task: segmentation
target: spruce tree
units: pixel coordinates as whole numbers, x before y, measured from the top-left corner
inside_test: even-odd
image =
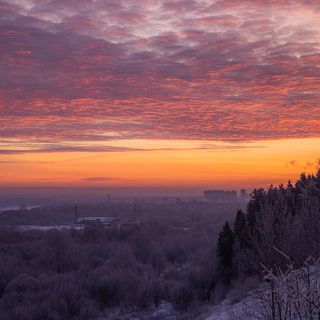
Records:
[[[234,238],[238,240],[239,243],[241,248],[245,246],[246,245],[248,241],[247,240],[248,233],[247,226],[244,213],[242,210],[238,210],[237,212],[233,230]]]
[[[233,245],[234,247],[234,238],[233,231],[232,231],[228,222],[226,222],[222,230],[219,235],[217,246],[217,254],[220,259],[220,273],[223,280],[226,285],[229,285],[232,277],[232,267],[234,252]]]

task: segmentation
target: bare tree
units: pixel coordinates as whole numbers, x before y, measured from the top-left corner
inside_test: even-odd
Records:
[[[247,299],[242,303],[232,308],[229,313],[230,319],[238,319],[291,320],[320,320],[320,259],[308,258],[300,269],[295,269],[293,261],[288,256],[278,249],[273,248],[287,260],[287,269],[284,271],[279,267],[270,268],[262,264],[265,283],[249,295]]]

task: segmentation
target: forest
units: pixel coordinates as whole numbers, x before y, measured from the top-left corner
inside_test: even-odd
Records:
[[[238,315],[232,314],[230,319],[258,319],[271,320],[320,319],[320,177],[320,169],[316,174],[308,175],[302,174],[294,185],[289,181],[286,186],[282,185],[276,187],[270,186],[268,190],[260,189],[254,190],[245,211],[239,210],[233,223],[226,222],[219,236],[217,247],[217,254],[219,258],[219,274],[228,288],[242,283],[247,279],[256,275],[260,280],[260,286],[252,292],[249,301],[238,310]]]
[[[136,204],[136,219],[140,222],[124,227],[105,227],[99,223],[87,225],[81,230],[72,229],[61,231],[53,229],[46,232],[36,230],[22,231],[17,227],[27,224],[55,225],[59,223],[74,223],[74,206],[67,205],[39,208],[28,210],[3,212],[0,216],[2,227],[0,234],[0,319],[32,320],[89,319],[114,319],[115,314],[120,314],[118,319],[125,319],[125,313],[129,317],[134,313],[141,314],[146,312],[146,319],[151,318],[150,310],[157,310],[165,302],[177,315],[194,312],[199,305],[221,299],[213,293],[216,262],[216,248],[217,236],[226,218],[233,218],[237,209],[242,204],[217,204],[198,202],[178,203],[167,204],[143,203]],[[124,203],[112,204],[79,204],[78,209],[79,216],[108,214],[124,219],[132,219],[132,205]]]
[[[284,267],[287,262],[282,255],[276,254],[275,248],[281,251],[294,260],[296,267],[300,267],[308,257],[318,258],[320,251],[320,170],[314,175],[308,175],[302,174],[299,179],[294,185],[289,181],[287,186],[281,185],[277,187],[270,186],[267,190],[257,189],[252,192],[250,200],[245,211],[239,209],[232,226],[227,221],[219,235],[218,250],[221,264],[226,274],[224,280],[228,283],[233,278],[243,278],[260,273],[262,264],[269,267],[275,266]]]
[[[194,319],[203,305],[217,304],[229,296],[235,303],[251,290],[257,288],[267,280],[273,284],[271,304],[267,301],[269,312],[259,319],[310,319],[301,311],[300,318],[288,312],[293,302],[283,293],[284,287],[276,287],[281,278],[292,279],[294,270],[303,271],[308,260],[310,269],[317,265],[320,249],[320,170],[314,175],[302,174],[296,183],[254,190],[247,206],[195,203],[187,203],[171,205],[140,204],[139,212],[140,223],[124,228],[105,228],[100,224],[90,224],[79,230],[21,231],[15,227],[25,214],[29,217],[33,212],[16,213],[12,216],[15,223],[8,224],[8,213],[3,213],[0,235],[0,320],[121,319],[131,319],[134,314],[140,319]],[[116,205],[113,214],[131,215],[128,207]],[[315,297],[320,301],[320,288],[312,286],[314,279],[309,277],[309,285]],[[171,318],[165,313],[154,312],[165,304],[170,310]],[[312,305],[308,299],[309,316],[318,310],[319,304]],[[48,223],[56,216],[46,207]],[[63,215],[64,219],[71,220],[72,211],[65,209],[68,214]],[[89,208],[84,205],[80,209],[84,212]],[[41,211],[33,209],[36,217]],[[250,319],[245,316],[240,319]]]

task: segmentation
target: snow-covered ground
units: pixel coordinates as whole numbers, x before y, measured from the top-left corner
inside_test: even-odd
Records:
[[[244,306],[249,304],[249,302],[252,302],[252,297],[248,296],[241,301],[237,303],[232,304],[228,299],[225,300],[218,305],[213,306],[208,309],[198,320],[224,320],[247,319],[242,317],[241,316],[243,312],[243,308]]]
[[[234,320],[273,319],[283,319],[288,318],[305,320],[310,319],[319,319],[320,307],[320,259],[316,260],[308,257],[303,267],[294,270],[293,262],[285,273],[280,271],[276,275],[271,271],[264,276],[266,281],[259,286],[254,290],[250,291],[246,297],[241,301],[235,304],[230,304],[227,299],[219,305],[210,308],[204,317],[196,320]]]
[[[198,320],[230,320],[228,316],[228,315],[227,311],[230,306],[229,306],[225,304],[221,304],[213,307],[208,311],[208,314]]]

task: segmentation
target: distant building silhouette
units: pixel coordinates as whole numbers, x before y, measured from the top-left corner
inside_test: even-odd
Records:
[[[236,191],[232,191],[216,190],[207,190],[205,191],[204,192],[204,198],[206,201],[215,202],[232,202],[237,201],[237,195]]]

